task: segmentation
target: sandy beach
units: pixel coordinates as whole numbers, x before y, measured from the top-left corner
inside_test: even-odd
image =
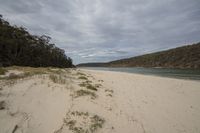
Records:
[[[142,75],[125,73],[80,69],[57,69],[53,68],[43,69],[18,68],[13,70],[9,70],[4,76],[1,76],[0,85],[0,133],[200,133],[200,81],[176,79]]]

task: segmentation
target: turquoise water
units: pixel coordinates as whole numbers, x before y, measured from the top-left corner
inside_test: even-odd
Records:
[[[125,72],[130,73],[143,74],[148,75],[152,75],[166,77],[177,78],[181,79],[185,79],[200,80],[200,70],[196,70],[182,69],[174,69],[158,68],[146,68],[130,67],[132,68],[128,67],[124,68],[125,67],[110,68],[112,67],[83,67],[86,69],[98,70],[111,71]]]

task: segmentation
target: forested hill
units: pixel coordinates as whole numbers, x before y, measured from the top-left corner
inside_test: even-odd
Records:
[[[32,35],[24,28],[10,25],[9,22],[5,21],[2,17],[2,15],[0,15],[0,67],[3,66],[8,66],[15,65],[22,66],[43,67],[51,66],[54,67],[71,67],[73,66],[72,61],[73,60],[65,55],[65,51],[55,46],[55,44],[50,43],[50,37],[44,35],[42,36],[38,36]]]
[[[200,69],[200,43],[195,44],[191,45],[176,48],[164,51],[148,54],[130,58],[113,61],[106,63],[96,63],[91,65],[91,63],[85,64],[80,64],[77,66],[84,66],[84,67],[88,66],[92,67],[90,66],[96,67],[94,66],[113,67],[156,67],[173,68],[177,68],[196,69]]]

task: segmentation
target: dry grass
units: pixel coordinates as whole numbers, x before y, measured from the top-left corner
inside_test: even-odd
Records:
[[[78,72],[77,71],[77,75],[86,76],[84,73]]]
[[[12,66],[13,67],[8,67],[5,69],[6,71],[13,70],[17,70],[22,72],[24,73],[18,74],[12,73],[11,72],[9,76],[4,78],[5,79],[19,79],[28,77],[36,75],[49,74],[50,74],[50,79],[53,79],[51,80],[57,83],[65,83],[64,78],[64,74],[62,77],[61,75],[66,72],[69,72],[63,69],[57,68],[46,67],[48,68],[41,67],[37,68],[30,67],[26,67]],[[1,71],[4,69],[0,68],[0,72]]]
[[[50,73],[56,74],[60,74],[59,75],[63,73],[65,70],[58,68],[47,68],[47,70],[46,71]]]
[[[5,101],[1,101],[0,104],[0,110],[4,110],[6,105]]]
[[[0,67],[0,75],[4,75],[7,71],[5,68]]]
[[[25,72],[27,72],[35,74],[45,74],[47,72],[48,68],[41,67],[37,68],[31,67],[25,67],[14,66],[10,67],[7,67],[7,70],[17,70]]]
[[[90,90],[97,91],[97,87],[92,85],[92,83],[91,85],[89,81],[85,81],[87,82],[81,82],[83,83],[79,84],[80,87],[84,87]]]
[[[115,91],[108,89],[106,89],[105,92],[108,92],[113,93]]]
[[[1,79],[18,79],[25,78],[31,76],[37,75],[46,74],[45,68],[38,68],[26,67],[12,66],[13,67],[8,67],[4,68],[4,72],[6,72],[10,70],[17,70],[23,73],[19,74],[11,73],[7,76],[9,77],[4,77]],[[1,72],[1,68],[0,70]]]
[[[98,128],[102,128],[102,127],[105,122],[105,120],[101,118],[97,115],[95,115],[92,117],[91,118],[92,125],[91,123],[90,128],[91,133],[94,133]]]
[[[102,86],[101,84],[95,84],[95,87],[98,88]]]
[[[66,80],[63,76],[54,74],[50,74],[49,76],[50,80],[54,82],[55,83],[61,84],[65,84],[66,82]]]
[[[11,80],[22,79],[36,75],[39,75],[44,73],[38,72],[34,71],[36,72],[25,72],[21,74],[10,73],[8,77],[4,77],[4,79]]]
[[[102,80],[97,80],[100,82],[105,82]]]
[[[81,76],[77,79],[88,80],[88,78],[84,76]]]
[[[107,89],[106,88],[105,92],[109,93],[106,95],[112,97],[114,95],[111,95],[115,92],[113,90]]]
[[[87,90],[79,90],[75,92],[75,98],[82,96],[91,96],[92,99],[95,99],[97,96],[95,93]]]
[[[106,95],[112,97],[114,95],[110,94],[108,94]]]
[[[82,112],[74,111],[70,113],[67,117],[67,118],[64,119],[64,123],[70,128],[68,129],[75,133],[93,133],[97,131],[98,129],[102,128],[104,123],[105,123],[105,120],[97,115],[92,115],[87,112]]]
[[[85,87],[88,89],[95,91],[97,91],[97,88],[94,86],[90,84],[89,84]]]
[[[67,72],[66,70],[58,68],[50,67],[36,67],[38,68],[32,67],[25,67],[13,66],[11,67],[7,67],[7,70],[17,70],[25,72],[28,72],[34,74],[62,74],[63,72]]]
[[[81,87],[86,87],[88,85],[84,82],[83,82],[78,85]]]
[[[25,77],[22,75],[18,75],[14,73],[10,73],[8,77],[6,78],[12,80],[13,79],[17,79]]]

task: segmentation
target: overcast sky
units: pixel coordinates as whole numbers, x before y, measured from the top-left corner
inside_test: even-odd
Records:
[[[144,54],[147,53],[171,48],[200,41],[200,0],[0,0],[0,14],[12,24],[25,27],[33,34],[40,35],[44,34],[52,37],[52,41],[61,48],[65,49],[67,55],[71,57],[75,64],[85,62],[90,62],[107,61]]]

